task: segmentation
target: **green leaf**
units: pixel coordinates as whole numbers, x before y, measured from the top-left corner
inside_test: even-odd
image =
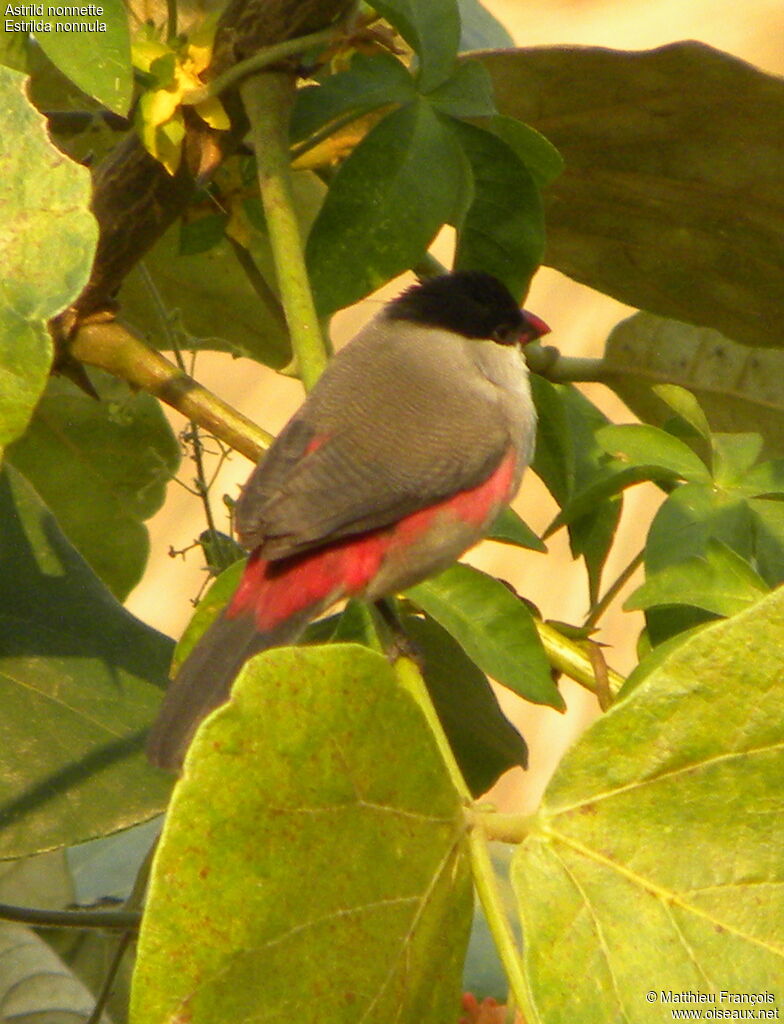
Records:
[[[357,599],[351,599],[346,604],[342,612],[337,615],[313,624],[306,631],[302,642],[326,642],[322,640],[316,640],[310,630],[330,623],[332,627],[326,638],[331,643],[356,643],[383,654],[384,652],[374,618],[369,605],[364,601]]]
[[[652,648],[646,644],[647,636],[647,631],[643,631],[637,646],[640,659],[638,663],[632,671],[626,678],[618,694],[616,700],[626,696],[667,659],[673,651],[716,621],[714,617],[710,615],[705,621],[676,633]]]
[[[272,305],[264,306],[248,280],[227,239],[204,252],[192,255],[181,254],[177,226],[167,231],[145,258],[145,266],[160,294],[166,308],[177,318],[186,336],[180,340],[184,347],[225,351],[249,357],[277,369],[286,365],[291,358],[288,334],[279,310]],[[141,272],[136,268],[125,279],[120,294],[123,316],[147,337],[148,341],[161,350],[170,346],[157,310]]]
[[[0,450],[23,433],[45,384],[52,358],[52,344],[45,327],[46,321],[66,307],[81,291],[89,276],[97,238],[97,226],[89,210],[90,176],[86,168],[79,167],[52,146],[46,134],[44,120],[24,96],[25,76],[0,66],[0,122],[5,126],[0,138],[0,202],[4,209],[0,251],[3,278],[0,282]]]
[[[720,541],[731,548],[747,562],[754,556],[750,505],[740,496],[715,490],[714,486],[697,483],[688,483],[676,488],[659,509],[651,525],[646,545],[646,569],[649,574],[692,557],[704,556],[710,538]]]
[[[239,583],[246,564],[246,558],[241,558],[218,575],[200,601],[177,644],[172,658],[171,675],[175,675],[201,636],[217,617],[230,600]]]
[[[494,134],[460,121],[451,120],[450,125],[461,145],[473,171],[474,198],[459,227],[454,269],[483,270],[493,274],[505,283],[516,298],[522,298],[527,291],[533,273],[540,264],[544,248],[544,223],[541,197],[531,175],[512,149]]]
[[[784,456],[784,353],[773,349],[754,348],[731,341],[717,331],[655,316],[649,313],[638,313],[617,325],[610,334],[602,363],[602,378],[640,419],[663,427],[673,407],[657,385],[664,381],[687,388],[699,404],[713,432],[731,432],[747,429],[750,423],[763,437],[767,456]]]
[[[75,17],[46,14],[45,24],[51,25],[50,31],[36,32],[36,40],[52,62],[60,71],[83,91],[117,114],[124,115],[128,113],[132,97],[133,83],[127,10],[122,0],[102,0],[103,14],[99,17],[88,15]],[[105,26],[91,31],[78,31],[78,26]]]
[[[661,384],[653,387],[654,394],[663,401],[700,436],[709,441],[711,437],[711,429],[707,417],[694,394],[682,387],[674,384]]]
[[[593,435],[595,426],[592,422],[579,423],[576,418],[567,417],[567,387],[553,384],[537,374],[532,374],[530,378],[532,394],[537,410],[537,428],[535,452],[531,468],[540,478],[559,505],[563,506],[571,495],[575,487],[576,465],[576,448],[588,449],[596,446]],[[606,423],[607,419],[599,413],[599,423]],[[573,436],[573,427],[578,436]]]
[[[649,576],[642,585],[633,592],[624,604],[624,610],[643,610],[660,605],[691,605],[721,616],[732,616],[759,600],[770,589],[750,564],[724,544],[712,538],[707,543],[704,556],[695,556],[669,566]]]
[[[167,485],[179,466],[180,448],[157,400],[141,392],[134,393],[125,382],[96,371],[90,376],[101,401],[84,393],[66,378],[51,378],[25,435],[8,449],[8,460],[31,482],[56,517],[60,527],[85,560],[120,600],[139,582],[148,558],[149,540],[145,523],[163,504]]]
[[[499,514],[486,535],[487,539],[493,540],[545,553],[547,549],[545,544],[511,507],[507,507]]]
[[[756,433],[747,433],[743,434],[716,434],[712,437],[714,450],[714,479],[717,486],[727,490],[733,490],[748,477],[750,471],[756,464],[763,446],[762,437]]]
[[[467,169],[454,136],[423,99],[390,113],[369,132],[338,170],[307,240],[307,261],[318,308],[322,316],[353,303],[414,264],[421,257],[441,226],[455,215],[466,188]]]
[[[308,86],[297,91],[291,118],[290,133],[292,141],[302,141],[324,126],[353,112],[357,116],[390,103],[405,104],[416,98],[416,91],[413,79],[402,62],[390,54],[376,54],[372,56],[356,53],[348,69],[328,77],[319,86]]]
[[[544,136],[528,125],[514,118],[497,115],[489,120],[484,126],[509,146],[531,174],[538,188],[543,189],[552,183],[563,171],[564,161],[557,149]]]
[[[226,227],[229,221],[228,214],[218,213],[193,218],[187,221],[181,220],[180,224],[179,247],[179,256],[195,255],[208,251],[223,242]]]
[[[19,857],[110,833],[152,817],[164,808],[171,783],[148,766],[143,749],[144,734],[157,709],[171,654],[172,641],[139,622],[116,602],[60,532],[58,525],[27,481],[9,467],[0,478],[0,629],[0,858]]]
[[[537,1018],[550,1024],[602,1024],[614,1020],[645,1024],[654,1019],[644,991],[764,991],[784,975],[784,794],[780,782],[784,768],[784,724],[780,712],[784,695],[784,592],[778,591],[732,619],[713,625],[680,646],[629,695],[602,717],[564,757],[550,783],[529,834],[515,856],[512,873],[525,937],[525,969]],[[569,985],[562,984],[567,962]]]
[[[671,470],[653,466],[623,467],[616,461],[608,461],[603,468],[587,486],[575,494],[574,498],[568,501],[550,525],[544,535],[545,539],[565,524],[571,526],[589,515],[598,502],[604,502],[617,496],[630,487],[645,481],[650,481],[670,485],[676,481]]]
[[[4,970],[0,976],[0,1001],[8,1009],[6,1018],[27,1021],[50,1022],[66,1020],[78,1023],[88,1019],[95,1002],[95,997],[89,989],[69,968],[45,940],[25,925],[0,920],[0,953]]]
[[[492,117],[496,112],[493,98],[492,83],[486,70],[480,62],[471,60],[459,63],[450,78],[428,94],[428,100],[440,113],[457,118]]]
[[[460,40],[460,14],[455,0],[430,0],[426,3],[413,0],[374,0],[373,7],[395,27],[416,52],[419,58],[418,86],[422,92],[428,92],[442,83],[452,72]]]
[[[784,506],[781,501],[771,501],[759,499],[753,499],[747,502],[751,512],[754,541],[755,563],[761,575],[770,586],[777,586],[784,581]]]
[[[784,135],[779,129],[784,109],[784,82],[735,57],[695,42],[680,42],[648,51],[632,52],[596,47],[540,47],[479,55],[493,77],[497,109],[544,132],[565,158],[566,170],[548,190],[546,263],[574,278],[635,307],[686,322],[712,327],[743,344],[781,348],[784,340],[780,327],[784,293]]]
[[[462,808],[420,710],[398,685],[386,658],[357,646],[343,645],[324,648],[270,650],[249,663],[238,678],[231,701],[208,719],[197,734],[173,798],[153,868],[146,911],[141,931],[130,1018],[133,1024],[172,1019],[185,1012],[192,1024],[222,1020],[318,1019],[328,1021],[448,1020],[456,1011],[472,904]]]
[[[434,620],[406,616],[403,621],[404,628],[411,637],[422,660],[422,672],[429,694],[470,791],[476,797],[487,791],[504,772],[516,766],[528,767],[528,753],[526,743],[517,730],[505,716],[485,675],[467,656],[460,645]]]
[[[239,560],[246,558],[247,552],[233,537],[216,529],[208,528],[199,535],[198,542],[203,554],[206,568],[212,576],[216,576],[230,567]]]
[[[760,497],[766,495],[772,495],[780,499],[784,491],[784,459],[780,459],[758,463],[750,468],[746,473],[733,481],[732,489],[749,497]]]
[[[530,612],[524,603],[500,581],[467,565],[457,564],[437,576],[407,590],[405,595],[435,620],[454,637],[472,661],[491,677],[528,700],[562,710],[566,707],[550,673],[550,668]]]
[[[4,31],[0,37],[0,64],[7,68],[24,73],[29,73],[29,58],[28,54],[30,43],[30,37],[26,32]]]
[[[612,425],[599,429],[596,433],[596,440],[603,449],[630,468],[641,468],[654,467],[691,482],[705,483],[711,479],[710,471],[698,456],[682,441],[658,428],[643,424]]]
[[[461,22],[461,34],[459,48],[461,52],[480,49],[499,49],[514,46],[514,40],[502,23],[478,0],[458,0],[458,4]]]
[[[717,540],[729,547],[748,563],[754,559],[756,546],[754,517],[750,505],[740,496],[719,491],[711,484],[688,483],[676,488],[659,509],[651,525],[646,543],[645,554],[646,575],[652,575],[668,566],[704,555],[711,539]],[[675,633],[690,628],[706,618],[706,614],[688,609],[662,609],[654,608],[645,615],[651,643],[655,646]]]
[[[621,511],[621,504],[614,496],[627,484],[612,480],[613,472],[606,465],[606,456],[595,439],[596,430],[608,422],[600,410],[572,386],[553,385],[536,375],[532,375],[532,390],[538,413],[537,445],[532,467],[561,507],[562,512],[548,529],[546,536],[565,523],[569,526],[570,544],[574,557],[584,557],[588,574],[589,596],[592,603],[597,599],[603,567],[610,549]]]

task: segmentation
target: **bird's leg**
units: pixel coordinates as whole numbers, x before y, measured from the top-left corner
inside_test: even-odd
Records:
[[[406,631],[397,611],[395,602],[393,598],[384,598],[373,602],[373,606],[381,621],[379,625],[383,627],[379,632],[381,641],[388,659],[393,662],[402,657],[410,658],[422,669],[422,656]]]

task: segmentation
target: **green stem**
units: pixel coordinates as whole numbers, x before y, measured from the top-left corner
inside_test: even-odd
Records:
[[[166,0],[167,16],[167,42],[171,43],[176,38],[178,30],[178,17],[177,0]]]
[[[86,1024],[100,1024],[105,1009],[111,996],[116,978],[125,954],[133,939],[135,933],[129,929],[120,936],[108,969],[91,1014]],[[158,838],[156,837],[141,864],[130,893],[123,906],[126,911],[141,911],[143,904],[152,863],[158,844]]]
[[[290,174],[288,130],[288,118],[295,91],[291,75],[267,73],[247,79],[241,84],[240,91],[252,127],[251,131],[257,163],[260,192],[265,213],[280,292],[294,352],[297,358],[301,378],[306,389],[310,390],[327,364],[327,354],[309,284],[293,199]]]
[[[224,91],[249,75],[264,69],[287,58],[306,52],[314,47],[332,42],[340,32],[334,25],[307,35],[283,41],[261,49],[250,57],[233,65],[202,88],[190,91],[184,95],[181,101],[182,105],[195,105],[209,98],[220,95]]]
[[[606,610],[643,561],[644,557],[644,548],[638,553],[608,588],[602,597],[591,609],[585,621],[584,626],[589,628],[595,625]]]
[[[0,919],[18,922],[38,927],[92,929],[115,931],[137,930],[141,916],[139,912],[122,910],[109,911],[91,910],[49,910],[4,904],[0,904]]]
[[[100,1024],[112,993],[117,975],[125,955],[132,942],[134,933],[128,930],[119,936],[116,946],[92,1011],[85,1024]]]
[[[561,355],[558,349],[551,346],[542,346],[538,344],[529,344],[525,350],[527,363],[532,371],[555,383],[586,382],[604,382],[605,374],[602,359],[582,357],[568,357]]]
[[[529,815],[515,814],[504,814],[491,810],[486,810],[479,806],[475,806],[472,811],[474,824],[481,827],[489,840],[512,844],[521,844],[530,833],[532,819]]]
[[[272,442],[273,437],[202,386],[156,351],[151,349],[121,324],[113,320],[94,320],[81,324],[69,344],[69,353],[82,363],[98,367],[154,395],[194,421],[231,447],[257,462]]]
[[[481,824],[475,824],[468,832],[469,853],[475,886],[486,917],[487,923],[506,974],[510,989],[515,1001],[527,1020],[533,1020],[534,1016],[529,1011],[530,1000],[528,986],[522,968],[522,957],[503,906],[487,844],[488,836]]]
[[[457,791],[467,804],[471,803],[472,797],[434,707],[418,666],[409,658],[400,656],[394,663],[395,673],[400,685],[410,693],[422,711],[433,734],[439,751],[445,764],[451,780]]]
[[[536,620],[535,624],[549,661],[551,665],[593,693],[598,695],[602,689],[601,683],[597,683],[596,674],[590,655],[577,643],[566,637],[553,626],[546,622]],[[612,693],[617,694],[624,682],[623,677],[611,669],[607,669],[607,683]]]
[[[515,999],[522,1009],[528,1005],[528,991],[521,965],[521,956],[504,909],[487,845],[488,835],[483,825],[483,815],[476,814],[470,806],[472,798],[431,700],[422,676],[414,662],[407,658],[399,658],[395,663],[395,671],[400,685],[411,694],[421,709],[430,727],[453,784],[465,802],[468,828],[467,843],[474,884]]]

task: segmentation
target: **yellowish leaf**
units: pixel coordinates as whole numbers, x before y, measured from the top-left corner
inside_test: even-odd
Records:
[[[178,170],[182,156],[182,143],[185,132],[184,120],[182,111],[178,109],[173,117],[167,122],[157,128],[156,133],[157,157],[169,173],[173,176]]]
[[[140,102],[145,123],[155,126],[162,125],[171,119],[177,110],[180,100],[180,95],[177,90],[159,89],[145,94]]]
[[[173,52],[162,41],[146,38],[134,40],[131,47],[132,61],[134,66],[142,71],[149,73],[152,63],[159,58]]]
[[[216,97],[211,97],[196,105],[195,109],[199,116],[212,128],[216,130],[225,131],[230,128],[230,122],[227,114],[220,100]]]

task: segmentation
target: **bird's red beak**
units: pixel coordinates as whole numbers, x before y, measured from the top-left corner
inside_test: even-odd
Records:
[[[520,331],[519,338],[520,344],[525,345],[537,340],[551,331],[550,327],[540,318],[534,314],[525,310],[521,310],[523,321],[523,325]]]

